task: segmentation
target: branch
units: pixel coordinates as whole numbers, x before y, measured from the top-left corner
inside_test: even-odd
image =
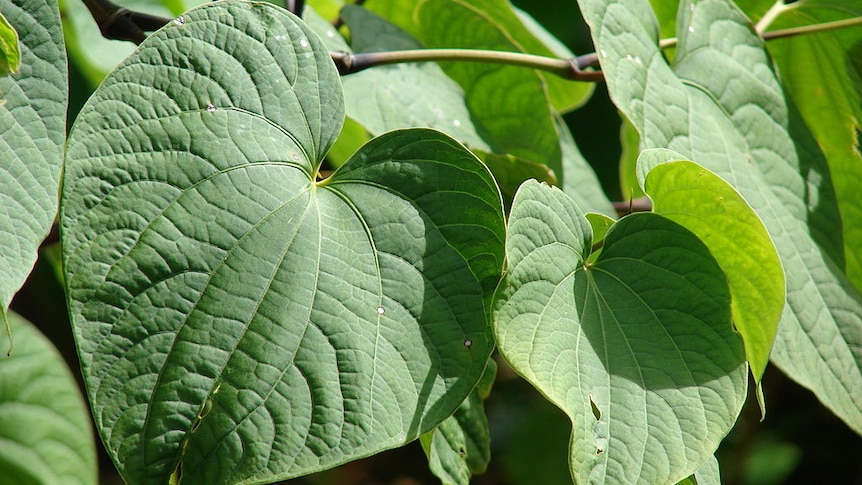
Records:
[[[330,53],[341,75],[355,73],[371,67],[382,65],[411,62],[444,61],[467,61],[492,63],[525,67],[549,72],[565,79],[571,80],[597,82],[603,79],[602,72],[586,71],[582,70],[594,62],[592,58],[594,54],[572,59],[560,59],[522,53],[486,50],[458,49],[418,49],[354,54],[345,52],[334,52]]]
[[[99,27],[102,36],[107,39],[129,41],[139,44],[146,38],[146,32],[153,32],[168,23],[170,19],[133,11],[119,6],[108,0],[84,0],[85,4]]]

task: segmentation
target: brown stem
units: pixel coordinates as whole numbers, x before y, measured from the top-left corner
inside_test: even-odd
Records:
[[[108,39],[130,41],[139,44],[146,38],[146,32],[151,32],[161,27],[170,21],[170,19],[129,10],[113,3],[108,0],[83,0],[96,22],[103,36]]]

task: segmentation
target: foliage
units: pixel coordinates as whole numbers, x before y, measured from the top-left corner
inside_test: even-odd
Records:
[[[466,483],[489,466],[492,432],[484,405],[494,397],[495,376],[514,371],[565,414],[573,427],[567,452],[571,477],[578,483],[719,483],[717,448],[740,419],[751,373],[762,414],[768,409],[761,390],[769,361],[808,389],[852,430],[862,434],[862,203],[853,195],[862,178],[860,149],[862,6],[857,0],[779,2],[711,0],[579,0],[609,94],[625,119],[622,193],[649,196],[650,212],[618,215],[562,118],[592,97],[593,84],[561,79],[533,57],[515,66],[494,51],[576,58],[536,21],[504,0],[367,1],[364,6],[314,1],[301,18],[274,4],[223,0],[194,7],[167,0],[154,12],[176,16],[135,49],[113,42],[91,49],[86,15],[65,15],[65,38],[78,76],[100,86],[86,101],[66,138],[66,51],[57,1],[0,0],[9,31],[20,33],[20,69],[0,79],[3,152],[0,234],[0,302],[17,340],[0,369],[8,377],[35,350],[54,354],[8,307],[31,270],[57,211],[62,255],[58,261],[88,401],[100,439],[126,483],[269,483],[331,468],[420,439],[431,471],[444,483]],[[92,438],[71,378],[54,355],[31,369],[33,381],[3,379],[3,401],[62,407],[66,420],[38,422],[35,434],[0,459],[42,484],[62,475],[93,482]],[[433,61],[377,65],[356,74],[334,60],[428,48],[461,50]],[[26,456],[53,457],[58,475],[37,476]],[[463,62],[463,49],[488,49],[487,62]],[[49,400],[40,375],[61,381]],[[81,454],[55,452],[50,435]]]

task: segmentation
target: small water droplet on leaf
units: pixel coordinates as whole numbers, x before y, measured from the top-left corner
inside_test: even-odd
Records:
[[[212,113],[216,111],[216,107],[211,103],[208,103],[206,107],[206,111],[210,113]]]
[[[381,315],[383,315],[385,312],[385,308],[381,306],[377,308],[377,313]]]
[[[464,346],[469,348],[472,347],[473,343],[474,342],[470,339],[465,339],[464,342]]]
[[[308,48],[309,47],[309,43],[307,39],[305,38],[301,38],[299,42],[300,46],[304,48]]]
[[[181,26],[185,25],[185,21],[184,16],[181,15],[175,19],[174,20],[174,24],[180,26]]]

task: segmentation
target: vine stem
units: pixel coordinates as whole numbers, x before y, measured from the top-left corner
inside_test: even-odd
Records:
[[[601,72],[582,70],[595,62],[591,54],[570,59],[554,58],[515,52],[466,49],[417,49],[413,50],[405,50],[354,54],[346,52],[330,52],[339,72],[343,75],[355,73],[374,66],[411,62],[436,61],[468,61],[492,63],[525,67],[549,72],[565,79],[584,81],[599,81],[603,79]]]
[[[344,52],[334,52],[330,53],[341,75],[352,74],[374,66],[400,63],[438,61],[470,61],[511,65],[535,69],[551,73],[567,80],[594,82],[600,82],[604,79],[601,71],[592,71],[584,70],[598,62],[597,53],[586,54],[572,59],[562,59],[521,53],[485,50],[445,49],[418,49],[410,50],[354,54]],[[764,41],[857,26],[862,26],[862,16],[847,19],[759,33]],[[659,47],[663,49],[674,47],[678,43],[676,38],[660,39]],[[784,8],[783,0],[778,1]],[[769,12],[777,10],[774,6]]]

